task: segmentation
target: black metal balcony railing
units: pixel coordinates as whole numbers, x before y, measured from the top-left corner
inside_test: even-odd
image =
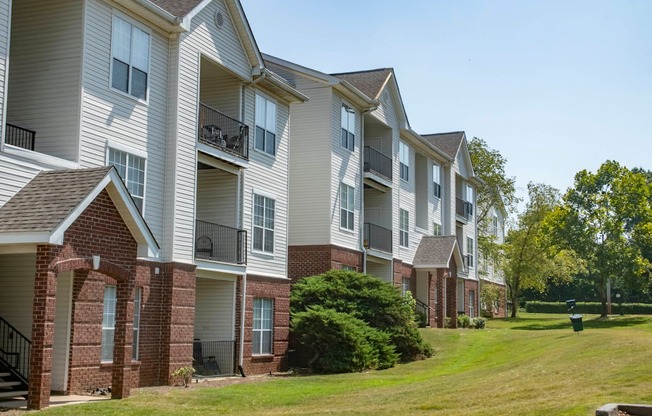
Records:
[[[36,132],[31,130],[26,129],[12,124],[7,123],[6,126],[5,139],[5,143],[14,146],[33,151],[35,144],[35,136]]]
[[[233,340],[221,341],[202,341],[196,338],[193,343],[193,365],[198,375],[206,376],[215,375],[230,375],[234,374],[234,354],[235,350],[234,346],[235,342]]]
[[[235,228],[211,223],[199,220],[196,220],[195,258],[199,259],[203,259],[235,264],[246,264],[247,260],[246,253],[247,231]]]
[[[241,122],[226,115],[204,104],[200,104],[199,121],[199,130],[198,137],[200,142],[227,152],[232,153],[244,159],[248,159],[249,133],[249,127]]]
[[[388,253],[392,253],[392,231],[377,225],[370,223],[364,223],[364,237],[365,247],[368,248],[386,252]]]
[[[431,308],[425,303],[417,299],[415,299],[415,310],[416,314],[420,317],[420,321],[421,321],[425,324],[423,325],[428,325],[430,320],[430,312]]]
[[[28,379],[29,371],[31,347],[31,341],[5,320],[0,317],[0,361],[6,364],[23,382],[27,383]]]
[[[472,217],[473,213],[473,204],[460,198],[456,198],[456,215],[465,219],[468,220]]]
[[[371,172],[381,176],[391,181],[392,179],[392,159],[379,151],[369,146],[364,146],[364,172]]]

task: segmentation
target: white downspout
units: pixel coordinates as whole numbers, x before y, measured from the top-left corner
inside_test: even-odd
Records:
[[[245,326],[246,297],[247,277],[246,271],[242,276],[243,280],[242,281],[241,308],[241,320],[240,324],[241,326],[240,330],[239,361],[239,369],[244,378],[243,363],[244,365],[244,354],[243,350],[244,346]]]

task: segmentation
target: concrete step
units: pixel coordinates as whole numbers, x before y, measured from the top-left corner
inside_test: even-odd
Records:
[[[13,391],[8,391],[0,392],[0,398],[7,398],[20,397],[24,396],[28,394],[28,391],[24,390],[15,391],[11,390]]]
[[[0,372],[0,378],[7,377],[11,376],[11,373],[7,372]]]
[[[21,385],[21,382],[17,381],[3,381],[5,382],[0,382],[0,388],[8,387],[19,386]]]

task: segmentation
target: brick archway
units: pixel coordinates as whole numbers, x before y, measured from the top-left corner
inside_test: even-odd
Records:
[[[132,274],[126,269],[110,261],[104,260],[100,258],[98,268],[95,268],[93,262],[94,261],[93,257],[80,257],[78,258],[71,258],[57,261],[50,265],[50,269],[53,273],[58,274],[65,272],[79,270],[93,270],[110,277],[121,283],[129,281]]]

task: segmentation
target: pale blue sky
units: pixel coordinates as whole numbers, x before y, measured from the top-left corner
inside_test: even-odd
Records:
[[[411,127],[420,134],[464,130],[468,138],[481,137],[508,159],[508,175],[515,176],[521,190],[530,181],[547,183],[563,191],[573,184],[574,173],[582,169],[595,170],[608,158],[630,167],[639,166],[652,170],[652,0],[579,1],[482,1],[472,0],[456,1],[410,0],[399,2],[384,0],[315,1],[307,0],[241,0],[260,49],[264,52],[327,73],[394,67]]]

